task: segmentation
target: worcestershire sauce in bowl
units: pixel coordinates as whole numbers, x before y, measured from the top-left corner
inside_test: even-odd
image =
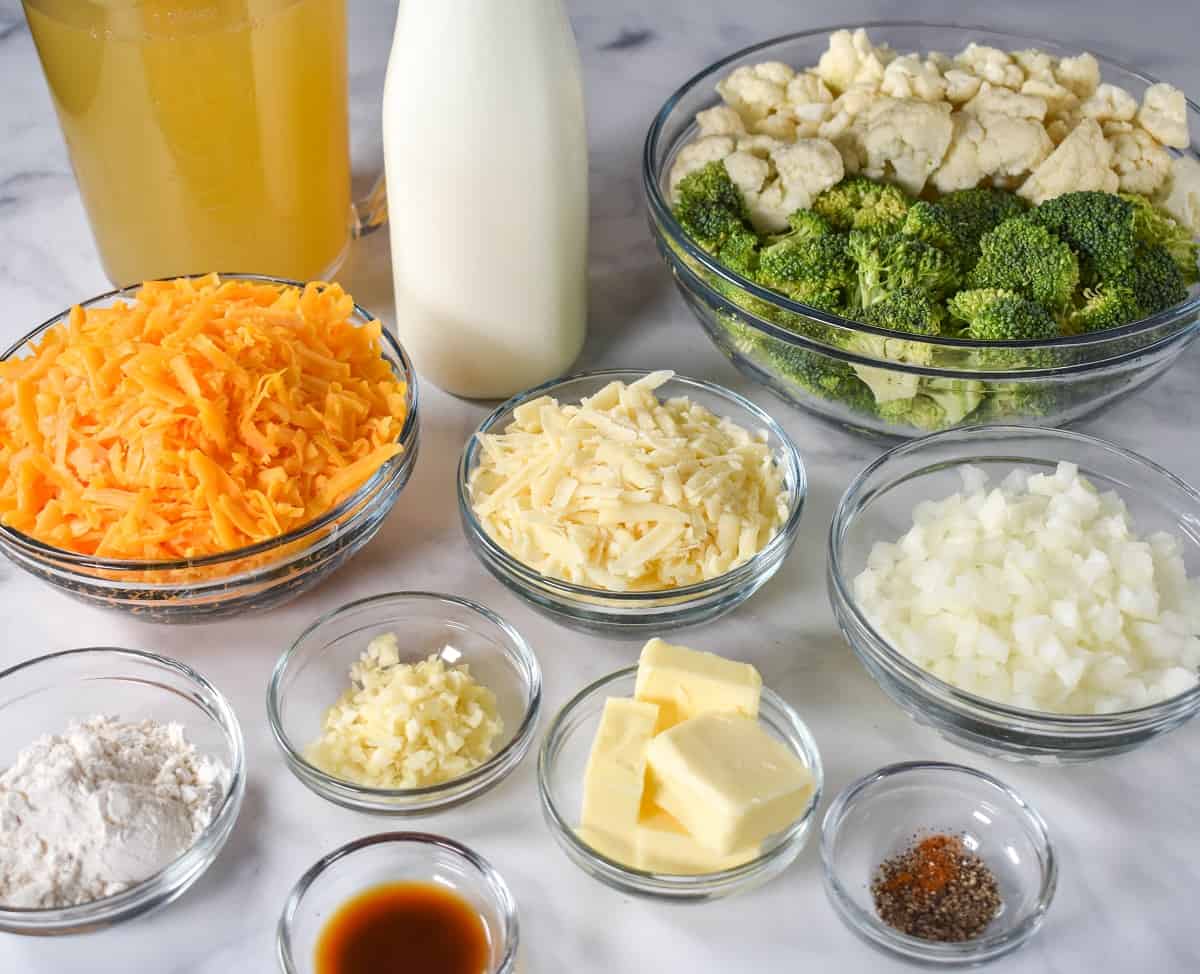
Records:
[[[315,961],[316,974],[487,974],[490,968],[491,947],[487,928],[476,910],[459,896],[434,884],[406,882],[380,885],[360,893],[343,904],[327,922],[317,942]]]

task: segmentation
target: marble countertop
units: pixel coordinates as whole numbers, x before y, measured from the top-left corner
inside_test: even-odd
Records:
[[[1200,890],[1200,721],[1133,754],[1069,769],[1010,766],[962,751],[909,720],[872,682],[837,635],[824,593],[824,538],[835,503],[852,475],[881,448],[797,412],[746,384],[703,337],[669,280],[646,231],[638,172],[641,142],[652,113],[680,81],[726,52],[785,31],[890,16],[988,23],[1107,53],[1200,93],[1200,63],[1194,58],[1195,10],[1181,0],[1093,0],[1069,5],[1016,0],[1003,4],[845,0],[705,2],[682,0],[574,0],[571,9],[586,72],[592,152],[591,332],[582,366],[662,366],[731,385],[756,399],[785,425],[806,457],[812,488],[796,549],[777,576],[750,602],[694,639],[751,660],[808,721],[823,751],[829,797],[860,774],[898,759],[933,758],[964,762],[997,774],[1031,800],[1047,818],[1061,861],[1061,885],[1043,930],[1026,949],[994,965],[996,971],[1053,974],[1091,969],[1178,972],[1200,969],[1194,914]],[[486,409],[425,387],[421,459],[400,503],[369,547],[316,591],[265,615],[197,627],[158,627],[74,603],[0,562],[0,667],[54,650],[103,643],[161,651],[198,667],[232,699],[246,733],[250,781],[240,821],[218,862],[181,901],[151,917],[97,935],[43,941],[0,934],[0,971],[24,974],[218,974],[274,971],[273,938],[279,910],[293,881],[317,857],[352,838],[409,824],[462,839],[490,858],[508,880],[521,907],[524,970],[552,972],[900,971],[905,966],[872,952],[840,925],[825,897],[814,843],[780,879],[743,897],[704,906],[674,907],[628,899],[586,877],[556,849],[539,816],[532,754],[503,785],[473,805],[413,822],[365,817],[328,805],[292,778],[269,735],[264,706],[265,682],[279,652],[314,617],[353,598],[403,588],[439,589],[480,600],[514,622],[537,650],[547,679],[544,722],[581,685],[634,659],[637,645],[578,635],[540,617],[495,582],[471,555],[461,534],[450,484],[462,444]],[[0,348],[69,302],[106,289],[30,37],[16,0],[0,0],[0,289],[7,310],[0,320]],[[1200,483],[1200,348],[1193,348],[1161,382],[1082,428],[1148,454],[1193,483]],[[380,156],[376,119],[395,3],[353,0],[352,110],[358,178],[365,185]],[[386,233],[357,245],[341,278],[365,306],[388,318],[392,307]]]

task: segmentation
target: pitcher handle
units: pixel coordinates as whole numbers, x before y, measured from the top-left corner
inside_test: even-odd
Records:
[[[352,236],[356,239],[366,236],[383,226],[387,219],[387,207],[386,184],[384,174],[381,173],[375,181],[369,192],[364,198],[353,203],[353,215]]]

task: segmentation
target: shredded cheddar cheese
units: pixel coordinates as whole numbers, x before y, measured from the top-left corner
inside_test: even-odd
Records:
[[[481,436],[480,460],[470,479],[471,506],[484,529],[506,551],[541,574],[608,591],[658,591],[710,580],[747,561],[768,543],[786,519],[790,497],[781,471],[763,433],[753,433],[684,397],[659,401],[654,391],[673,375],[662,370],[628,385],[615,381],[578,404],[563,405],[544,396],[516,408],[512,423],[501,433]]]
[[[226,552],[287,533],[333,508],[401,450],[398,440],[406,415],[406,388],[381,354],[380,323],[354,324],[352,298],[337,285],[310,284],[302,288],[210,277],[143,284],[132,301],[84,310],[77,306],[23,355],[0,363],[0,522],[45,543],[74,552],[112,559],[170,560]]]

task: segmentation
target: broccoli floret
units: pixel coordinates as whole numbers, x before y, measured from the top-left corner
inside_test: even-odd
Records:
[[[981,238],[1005,220],[1019,216],[1024,212],[1024,203],[1014,194],[992,188],[977,188],[953,192],[933,202],[918,201],[910,207],[901,231],[938,247],[955,257],[965,272],[979,260]]]
[[[1134,259],[1124,275],[1114,279],[1112,283],[1127,285],[1132,290],[1142,317],[1149,316],[1187,299],[1188,289],[1184,276],[1166,248],[1160,245],[1137,244],[1135,248]]]
[[[947,425],[957,424],[977,409],[985,397],[985,384],[977,380],[970,380],[933,377],[924,380],[921,388],[922,394],[936,402],[942,411]]]
[[[1030,380],[1022,382],[986,382],[987,394],[973,418],[976,422],[996,422],[1004,420],[1045,417],[1051,414],[1059,407],[1060,399],[1059,387],[1054,381]]]
[[[979,341],[997,342],[1041,340],[1057,337],[1059,333],[1056,321],[1042,306],[1012,291],[996,288],[982,288],[959,292],[947,302],[951,314],[966,323],[966,337]]]
[[[1046,227],[1078,253],[1082,260],[1087,280],[1110,279],[1121,275],[1133,259],[1135,239],[1134,230],[1134,206],[1116,194],[1099,191],[1075,191],[1044,201],[1029,214],[1030,219]]]
[[[941,429],[951,424],[941,406],[933,399],[927,396],[919,394],[909,398],[889,400],[878,404],[876,410],[878,417],[891,424],[904,425],[931,431]]]
[[[700,247],[716,256],[728,240],[745,232],[753,232],[749,224],[748,212],[742,195],[730,178],[722,162],[715,161],[689,174],[678,185],[678,198],[673,211],[682,228]]]
[[[1133,206],[1133,225],[1135,238],[1143,244],[1163,246],[1179,267],[1185,283],[1189,285],[1200,281],[1200,246],[1188,228],[1179,223],[1170,215],[1157,207],[1145,197],[1135,194],[1119,194]]]
[[[1042,225],[1024,218],[1006,220],[981,238],[981,257],[968,279],[969,288],[995,288],[1014,291],[1052,310],[1065,309],[1070,303],[1080,279],[1079,261],[1069,246]]]
[[[789,236],[814,237],[829,235],[835,232],[832,226],[824,217],[812,210],[800,209],[792,213],[788,218],[790,229]]]
[[[817,196],[811,208],[838,230],[871,229],[887,232],[898,229],[909,207],[909,198],[899,187],[874,181],[862,176],[851,176]]]
[[[744,227],[737,227],[730,231],[721,244],[715,255],[722,266],[746,278],[753,279],[758,269],[760,241],[754,232]]]
[[[854,305],[863,311],[900,288],[918,288],[936,299],[952,291],[960,283],[960,273],[953,258],[943,251],[921,240],[898,233],[883,233],[865,230],[852,230],[848,236],[847,249],[857,268],[858,285]]]
[[[1066,330],[1072,334],[1082,334],[1117,327],[1135,320],[1140,316],[1138,301],[1131,287],[1123,284],[1102,283],[1093,288],[1084,289],[1082,293],[1082,303],[1070,310],[1064,322]]]
[[[913,287],[901,287],[866,308],[859,317],[862,322],[879,327],[908,334],[931,336],[940,334],[942,321],[945,315],[943,306],[922,289]]]
[[[843,291],[855,281],[854,267],[847,253],[844,236],[832,233],[813,236],[799,229],[763,249],[759,255],[757,280],[766,286],[780,291],[796,300],[833,310],[844,308]]]

